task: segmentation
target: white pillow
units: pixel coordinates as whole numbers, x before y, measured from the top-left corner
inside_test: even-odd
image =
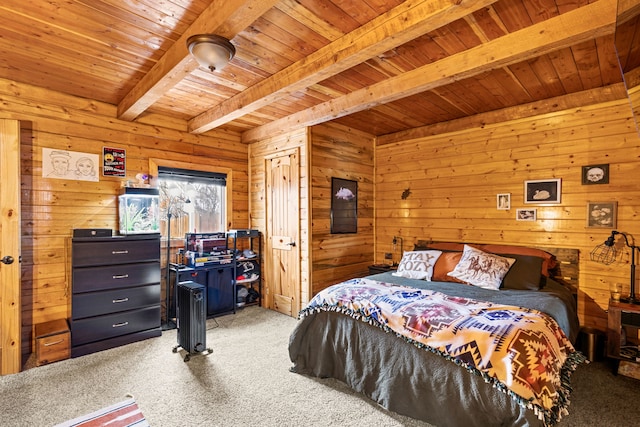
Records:
[[[429,250],[427,251],[412,251],[404,252],[402,259],[398,267],[397,272],[392,273],[392,275],[402,277],[416,279],[426,280],[430,281],[433,273],[433,268],[437,260],[442,252],[435,250]]]
[[[483,288],[496,290],[499,289],[503,279],[516,259],[503,257],[485,252],[467,245],[465,245],[460,261],[453,270],[448,275],[464,281],[472,285]]]

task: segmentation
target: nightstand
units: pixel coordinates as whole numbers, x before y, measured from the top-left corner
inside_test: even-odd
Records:
[[[617,369],[618,373],[638,379],[640,379],[640,353],[638,335],[640,328],[640,305],[632,304],[624,302],[610,300],[608,308],[607,349],[607,353],[608,357],[615,359],[619,362]]]
[[[392,266],[388,264],[375,264],[368,267],[370,275],[382,273],[389,271],[395,271],[397,270],[397,266]]]

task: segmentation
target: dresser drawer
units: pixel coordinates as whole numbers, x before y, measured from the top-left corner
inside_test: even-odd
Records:
[[[71,334],[72,346],[76,346],[92,342],[146,330],[160,327],[160,305],[156,306],[112,314],[71,321]]]
[[[160,284],[152,285],[87,293],[75,294],[72,301],[72,318],[76,319],[136,309],[159,304],[161,297],[161,288]]]
[[[72,257],[72,262],[74,267],[115,264],[132,263],[152,260],[156,260],[160,258],[160,251],[158,239],[136,240],[126,240],[114,239],[109,241],[81,242],[74,242]]]
[[[73,269],[73,293],[78,293],[105,290],[109,290],[126,287],[140,285],[159,283],[161,279],[160,265],[159,261],[145,263],[114,265],[98,267],[85,267]]]

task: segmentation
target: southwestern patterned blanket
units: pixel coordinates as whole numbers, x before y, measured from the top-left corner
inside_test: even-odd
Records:
[[[362,278],[350,280],[323,290],[299,314],[300,319],[319,311],[336,311],[367,322],[384,330],[392,331],[422,349],[438,354],[480,376],[524,406],[532,410],[546,424],[555,424],[566,411],[570,395],[569,376],[578,364],[585,361],[584,356],[577,352],[553,318],[534,309],[503,305],[443,294],[439,292],[402,286]]]

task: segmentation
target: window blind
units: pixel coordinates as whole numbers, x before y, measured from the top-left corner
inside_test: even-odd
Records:
[[[190,183],[197,183],[226,186],[226,182],[227,174],[210,172],[166,167],[160,166],[158,169],[158,177],[168,179]]]

